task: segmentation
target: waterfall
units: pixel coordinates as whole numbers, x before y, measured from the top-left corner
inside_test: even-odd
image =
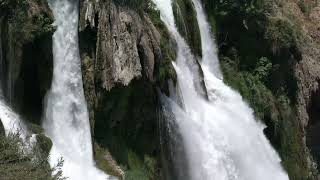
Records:
[[[37,142],[36,138],[37,134],[32,134],[29,130],[27,126],[22,119],[19,114],[18,114],[12,110],[10,106],[5,102],[2,89],[0,85],[0,120],[3,126],[5,133],[6,136],[13,135],[18,135],[22,142],[23,143],[19,144],[22,151],[26,153],[30,153],[31,152],[33,147],[36,143]]]
[[[108,176],[96,168],[94,164],[90,128],[87,107],[84,94],[81,71],[81,66],[78,43],[78,26],[79,2],[75,0],[48,0],[50,6],[56,19],[55,23],[57,30],[53,37],[53,45],[54,65],[53,78],[51,88],[46,97],[46,103],[44,111],[44,121],[43,126],[47,135],[51,138],[53,145],[50,155],[50,163],[53,167],[60,157],[64,158],[63,171],[63,176],[67,177],[72,180],[84,180],[93,179],[97,180],[104,179],[108,179]]]
[[[216,45],[213,39],[210,26],[206,18],[205,12],[204,12],[200,1],[198,0],[192,0],[192,1],[195,6],[196,11],[197,15],[197,19],[199,26],[201,38],[202,50],[202,56],[203,54],[202,61],[202,66],[204,66],[208,67],[211,72],[218,78],[222,78],[222,75],[220,70],[220,66],[217,54],[217,50]]]
[[[19,115],[17,114],[4,102],[3,97],[1,97],[0,104],[0,119],[3,125],[5,132],[6,135],[10,134],[8,133],[16,134],[20,134],[20,136],[24,141],[26,138],[28,133],[27,128],[23,122],[21,120]]]
[[[288,176],[281,167],[281,160],[263,133],[264,125],[255,119],[252,109],[247,105],[239,94],[224,84],[221,75],[216,51],[214,42],[211,37],[210,29],[200,3],[198,0],[193,1],[195,5],[201,34],[203,54],[203,59],[201,65],[209,98],[209,102],[197,93],[195,86],[193,82],[194,76],[193,68],[190,64],[190,50],[185,41],[178,32],[174,21],[171,0],[153,0],[161,14],[161,18],[164,22],[175,39],[178,47],[177,60],[173,64],[176,70],[178,78],[178,84],[183,101],[183,108],[176,103],[172,97],[163,99],[170,104],[179,131],[182,136],[184,145],[186,149],[187,163],[189,167],[190,180],[288,180]]]
[[[27,127],[23,122],[18,114],[15,113],[5,101],[4,99],[2,87],[0,85],[0,120],[2,124],[5,131],[5,135],[7,136],[11,133],[12,134],[19,134],[21,139],[25,141],[27,140],[28,135],[30,135],[30,134]]]

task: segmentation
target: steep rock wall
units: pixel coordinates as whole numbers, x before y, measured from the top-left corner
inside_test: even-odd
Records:
[[[159,161],[160,151],[158,124],[159,102],[157,88],[164,93],[169,93],[167,80],[175,81],[175,73],[170,61],[175,60],[175,46],[160,19],[159,12],[154,11],[152,7],[145,9],[137,9],[131,6],[125,6],[113,1],[93,1],[85,0],[80,2],[80,46],[85,93],[89,108],[93,139],[103,148],[109,150],[118,163],[127,166],[126,176],[133,176],[130,170],[140,168],[131,166],[132,159],[141,162],[141,169],[149,170],[143,174],[147,177],[159,179],[161,166]],[[146,166],[146,161],[151,158],[156,160],[152,166]],[[111,173],[117,174],[111,169]]]

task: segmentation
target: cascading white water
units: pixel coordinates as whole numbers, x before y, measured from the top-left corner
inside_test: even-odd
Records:
[[[15,134],[19,133],[21,138],[24,139],[25,139],[28,133],[27,130],[26,126],[23,123],[18,115],[2,100],[3,98],[4,97],[0,97],[1,98],[0,103],[0,119],[3,125],[5,132],[6,136],[7,135],[10,133]]]
[[[220,70],[220,66],[217,54],[217,50],[215,42],[213,40],[210,26],[206,18],[206,16],[202,8],[201,2],[197,0],[192,0],[192,1],[195,6],[195,7],[197,14],[197,18],[199,26],[201,38],[202,46],[202,65],[208,67],[211,72],[217,77],[221,79],[222,75]]]
[[[288,180],[288,176],[281,167],[281,160],[266,138],[263,133],[264,125],[256,121],[253,112],[243,100],[241,96],[223,83],[219,76],[220,72],[215,47],[210,34],[210,30],[200,3],[198,0],[194,0],[197,12],[203,47],[203,60],[201,65],[204,73],[206,87],[210,101],[208,101],[198,94],[192,82],[194,78],[192,70],[188,64],[190,50],[186,43],[178,32],[175,26],[171,2],[171,0],[153,0],[160,11],[162,19],[177,42],[178,47],[177,60],[174,64],[177,74],[183,102],[183,109],[172,99],[166,99],[170,104],[180,131],[183,137],[184,144],[190,169],[190,179],[197,180]]]
[[[50,155],[50,163],[53,167],[60,157],[64,158],[63,171],[63,176],[70,178],[71,180],[108,179],[108,176],[96,168],[93,158],[92,146],[90,128],[87,107],[85,99],[82,81],[81,68],[78,43],[78,0],[48,0],[56,21],[57,30],[53,37],[53,44],[54,66],[53,78],[51,88],[46,97],[46,104],[44,114],[44,121],[43,126],[47,135],[52,139],[53,145]]]
[[[25,141],[29,133],[27,128],[25,124],[22,121],[19,115],[15,113],[5,101],[3,96],[3,92],[1,86],[0,89],[0,120],[2,124],[5,131],[6,136],[7,136],[11,133],[12,134],[19,134],[21,139]]]
[[[10,107],[5,101],[3,96],[1,86],[0,89],[0,120],[2,124],[5,131],[5,135],[7,136],[12,135],[19,135],[19,137],[22,141],[21,146],[21,150],[26,153],[30,153],[33,147],[37,141],[36,140],[36,136],[38,135],[31,133],[26,125],[18,114],[13,111]]]

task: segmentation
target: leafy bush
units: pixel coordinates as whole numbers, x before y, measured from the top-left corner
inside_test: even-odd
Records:
[[[54,168],[50,168],[48,161],[48,157],[38,146],[30,147],[23,147],[24,142],[19,138],[19,134],[9,134],[8,137],[0,136],[0,179],[28,179],[51,180],[61,180],[66,179],[61,176],[61,168],[63,161],[58,162],[57,166]]]
[[[295,28],[291,22],[290,24],[289,20],[286,20],[285,18],[273,17],[275,18],[269,18],[268,24],[266,27],[265,38],[271,43],[272,49],[274,52],[278,52],[282,49],[288,49],[294,46],[296,46],[296,42],[297,36],[296,38]]]
[[[212,28],[216,28],[217,39],[219,46],[219,55],[225,82],[241,93],[244,98],[253,109],[257,117],[263,121],[267,126],[265,133],[282,158],[283,164],[289,175],[290,179],[295,180],[304,180],[308,179],[307,155],[305,154],[301,128],[300,124],[296,118],[295,103],[297,82],[294,73],[294,63],[301,59],[301,34],[298,26],[282,14],[276,12],[281,8],[283,1],[261,0],[249,1],[225,0],[221,1],[215,0],[204,0],[205,6],[210,17],[215,19],[212,23]]]

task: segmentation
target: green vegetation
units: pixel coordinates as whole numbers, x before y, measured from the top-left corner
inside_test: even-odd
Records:
[[[185,38],[195,55],[199,56],[203,56],[202,55],[201,39],[200,32],[197,20],[196,12],[194,8],[194,6],[191,0],[174,0],[173,3],[173,9],[176,25],[181,35]]]
[[[265,130],[265,133],[279,153],[283,161],[283,165],[292,180],[307,180],[315,178],[308,173],[312,171],[308,166],[307,159],[308,155],[305,151],[303,141],[303,133],[295,111],[297,83],[294,73],[294,63],[301,61],[301,44],[303,44],[303,36],[298,27],[295,23],[285,16],[281,16],[276,12],[281,10],[281,1],[257,0],[259,1],[243,0],[242,1],[236,0],[224,1],[212,0],[205,0],[204,3],[207,10],[212,29],[215,31],[219,47],[219,54],[222,70],[224,74],[224,81],[232,87],[240,92],[244,98],[253,109],[259,119],[260,119],[268,126]]]
[[[61,176],[61,168],[64,160],[59,161],[56,167],[52,169],[50,167],[47,160],[48,158],[47,154],[42,151],[43,144],[40,144],[33,147],[22,147],[23,143],[18,134],[9,134],[8,137],[0,136],[0,179],[11,179],[18,180],[23,179],[54,180],[61,180],[66,179]],[[29,151],[28,148],[32,148]]]
[[[155,90],[151,84],[141,80],[135,80],[126,87],[115,87],[109,93],[104,93],[102,98],[98,102],[98,108],[95,113],[95,139],[102,148],[108,149],[114,158],[125,170],[130,172],[128,176],[135,176],[140,170],[134,168],[138,168],[138,166],[129,165],[137,159],[143,163],[145,162],[145,156],[152,157],[152,159],[158,159],[158,154],[159,134],[157,131],[157,102]],[[131,157],[133,151],[135,154],[134,158]],[[104,167],[109,169],[105,163]]]
[[[144,155],[143,162],[134,152],[130,151],[129,150],[128,157],[128,161],[129,167],[130,169],[126,171],[125,178],[127,180],[153,180],[160,179],[157,177],[156,166],[156,161],[151,157],[146,155],[145,157]]]
[[[44,11],[43,11],[38,14],[32,14],[30,8],[36,4],[40,4],[46,2],[43,0],[34,0],[35,2],[24,0],[0,0],[0,17],[4,17],[9,23],[8,27],[9,27],[13,34],[13,41],[19,44],[23,44],[30,41],[39,36],[54,32],[56,28],[52,26],[53,20],[52,15]],[[35,7],[38,8],[40,7]]]
[[[161,36],[160,43],[160,45],[162,56],[160,60],[156,66],[155,74],[156,74],[157,83],[163,92],[168,93],[167,91],[168,87],[168,80],[172,80],[175,84],[177,79],[176,74],[171,62],[175,61],[176,57],[176,53],[175,49],[176,49],[175,43],[172,39],[166,27],[160,18],[160,11],[156,10],[153,8],[147,10],[146,13],[152,22],[153,24],[159,32]]]

